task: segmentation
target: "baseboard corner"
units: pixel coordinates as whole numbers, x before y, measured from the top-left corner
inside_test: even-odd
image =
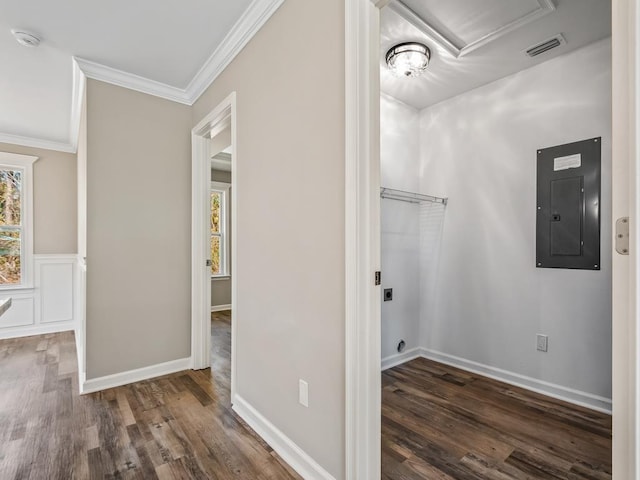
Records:
[[[420,347],[415,347],[400,353],[396,354],[386,357],[381,360],[381,372],[386,370],[410,361],[422,356]]]
[[[544,395],[569,403],[611,415],[612,411],[612,399],[604,397],[538,379],[502,369],[422,347],[419,352],[421,357],[448,365],[473,373],[497,380],[508,384]]]
[[[322,480],[335,480],[335,478],[324,469],[320,465],[289,438],[245,400],[241,396],[236,394],[234,398],[233,409],[259,436],[263,438],[286,463],[305,479]]]
[[[211,306],[211,313],[216,312],[230,310],[232,309],[232,305],[230,304],[224,304],[226,305],[221,305]]]
[[[158,364],[118,373],[90,379],[89,380],[83,379],[80,389],[82,394],[92,393],[107,389],[121,386],[181,371],[190,369],[192,362],[191,357],[187,357]]]

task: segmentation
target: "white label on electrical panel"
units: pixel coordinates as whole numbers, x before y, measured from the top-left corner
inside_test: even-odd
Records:
[[[554,158],[554,171],[567,170],[565,169],[577,168],[581,167],[581,153],[572,155]]]

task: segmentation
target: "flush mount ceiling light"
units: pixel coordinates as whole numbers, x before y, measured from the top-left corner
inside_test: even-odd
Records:
[[[36,47],[40,44],[41,40],[39,37],[31,33],[21,30],[16,29],[12,29],[11,32],[15,38],[18,43],[24,46],[31,47]]]
[[[407,42],[396,45],[389,50],[386,55],[386,62],[390,70],[397,76],[414,77],[420,76],[426,69],[429,63],[431,55],[430,49],[426,46],[420,43],[414,42]]]

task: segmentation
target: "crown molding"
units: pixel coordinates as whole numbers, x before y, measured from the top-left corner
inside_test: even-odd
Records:
[[[282,4],[285,0],[254,0],[245,12],[235,24],[219,46],[203,65],[185,89],[169,85],[137,75],[103,65],[81,58],[75,58],[75,62],[86,77],[98,80],[187,105],[192,105],[240,52],[251,39]]]
[[[538,8],[497,28],[493,31],[485,35],[462,46],[456,45],[454,41],[431,25],[427,20],[421,17],[400,0],[389,3],[389,8],[421,31],[427,36],[455,58],[460,58],[498,39],[503,36],[528,24],[556,10],[554,0],[537,0]]]
[[[34,148],[57,151],[68,153],[76,153],[75,147],[69,143],[65,143],[29,137],[5,133],[0,133],[0,143],[4,143]]]
[[[185,92],[191,104],[195,102],[240,52],[284,2],[284,0],[254,0],[230,31],[219,46],[199,70],[186,88]]]
[[[240,52],[284,2],[284,0],[254,0],[231,29],[219,46],[201,67],[185,89],[180,88],[77,57],[73,57],[73,83],[69,143],[61,143],[45,140],[0,133],[0,142],[72,153],[76,153],[87,77],[93,79],[190,106],[195,102]]]
[[[184,104],[190,105],[188,98],[186,96],[185,90],[120,70],[93,62],[85,59],[75,57],[75,61],[86,77],[158,97]]]

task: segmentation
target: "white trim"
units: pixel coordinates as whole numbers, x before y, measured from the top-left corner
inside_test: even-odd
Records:
[[[497,40],[505,35],[549,14],[556,10],[553,0],[537,0],[539,7],[535,10],[526,14],[521,17],[514,20],[477,39],[472,41],[461,47],[457,46],[454,41],[431,25],[427,20],[421,17],[402,2],[399,0],[389,4],[389,8],[398,14],[407,21],[421,31],[435,43],[440,46],[454,57],[459,58],[464,56],[492,42]]]
[[[72,59],[73,69],[73,79],[72,98],[70,122],[70,144],[73,149],[73,153],[77,153],[83,104],[86,85],[86,77],[80,68],[75,58]]]
[[[631,219],[631,243],[629,255],[622,256],[613,251],[607,253],[612,255],[612,287],[613,323],[612,336],[613,436],[612,440],[613,450],[612,466],[614,479],[640,479],[640,377],[640,351],[638,308],[638,284],[637,277],[640,266],[638,220],[640,187],[638,183],[638,146],[640,139],[639,125],[640,102],[640,11],[637,0],[613,0],[612,5],[612,167],[613,174],[612,217],[615,232],[615,220],[624,216]]]
[[[394,354],[389,356],[382,359],[381,364],[381,372],[386,370],[418,358],[422,356],[422,352],[420,347],[415,347],[400,353]]]
[[[6,133],[0,133],[0,143],[3,143],[28,147],[70,153],[75,153],[75,149],[72,144],[23,136]]]
[[[78,361],[79,389],[81,394],[84,387],[84,383],[86,379],[86,323],[86,276],[87,268],[85,259],[81,255],[77,255],[76,267],[77,269],[77,281],[75,289],[76,299],[76,312],[77,316],[76,321],[75,336]]]
[[[374,273],[380,267],[379,222],[379,100],[379,10],[368,0],[346,0],[345,5],[345,290],[345,477],[351,480],[375,480],[380,478],[381,456],[380,300],[380,286],[374,286]]]
[[[7,167],[23,170],[21,201],[21,235],[22,239],[21,248],[21,283],[17,285],[0,286],[0,292],[18,289],[33,288],[34,284],[34,220],[33,199],[34,195],[33,184],[33,164],[37,161],[39,157],[5,152],[0,152],[0,167]]]
[[[608,398],[534,378],[466,359],[430,349],[420,348],[420,356],[438,362],[522,388],[554,398],[570,403],[608,414],[612,414],[612,400]]]
[[[325,470],[311,457],[265,417],[261,414],[243,398],[237,395],[236,400],[232,408],[255,432],[267,442],[280,457],[304,479],[315,480],[336,480],[333,476]]]
[[[78,259],[78,255],[74,253],[69,254],[34,254],[34,258],[41,261],[49,261],[52,263],[61,263],[76,262]]]
[[[75,321],[66,321],[64,322],[57,322],[49,324],[42,324],[26,326],[21,326],[3,329],[0,330],[0,339],[6,339],[39,335],[69,331],[74,331],[76,326]]]
[[[211,312],[216,312],[230,310],[232,309],[232,304],[223,304],[225,305],[221,305],[211,306]]]
[[[94,79],[140,92],[184,104],[191,105],[192,103],[183,89],[172,86],[143,77],[77,57],[74,57],[75,61],[87,78]]]
[[[284,0],[254,0],[225,37],[222,42],[200,69],[191,81],[186,89],[186,96],[189,100],[193,104],[241,51],[244,47],[284,2]]]
[[[211,279],[210,270],[205,261],[210,255],[209,207],[210,175],[210,132],[221,122],[231,121],[232,150],[231,211],[235,213],[231,217],[231,266],[237,265],[237,211],[238,177],[236,168],[237,156],[237,124],[236,95],[234,91],[226,98],[192,129],[192,204],[191,289],[191,369],[202,369],[210,366],[210,339]],[[237,318],[232,312],[231,331],[231,400],[233,405],[236,393],[237,377],[236,345]],[[231,276],[232,294],[232,305],[238,305],[237,274]]]
[[[189,369],[190,363],[190,358],[183,358],[141,368],[105,376],[86,380],[82,383],[81,392],[83,394],[91,393],[153,378]]]

